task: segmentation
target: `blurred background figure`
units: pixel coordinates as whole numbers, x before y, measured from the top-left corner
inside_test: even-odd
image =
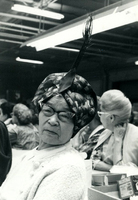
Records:
[[[90,159],[90,157],[92,153],[93,149],[97,143],[99,136],[104,130],[103,124],[102,126],[99,116],[96,114],[92,121],[77,133],[77,134],[72,140],[72,144],[74,148],[80,152],[86,152],[87,155],[86,159]],[[97,96],[97,110],[99,110],[99,96]]]
[[[11,146],[8,133],[6,126],[3,122],[0,121],[0,187],[1,185],[4,181],[5,180],[8,173],[11,167],[12,159],[12,155]]]
[[[32,100],[28,105],[29,108],[32,114],[32,123],[38,130],[39,122],[38,112],[36,108],[32,102]]]
[[[12,111],[12,107],[10,103],[5,99],[0,99],[0,120],[4,122],[6,124],[9,118],[11,118],[10,114]]]
[[[136,102],[134,102],[132,106],[132,115],[131,113],[130,123],[135,124],[133,125],[138,126],[138,103]]]
[[[13,107],[12,118],[12,124],[7,125],[8,130],[10,138],[11,144],[12,144],[12,148],[19,148],[25,150],[29,150],[35,148],[38,144],[39,140],[38,131],[36,127],[32,124],[32,114],[30,110],[26,105],[19,103]]]
[[[138,126],[138,112],[137,111],[133,111],[133,116],[134,114],[133,120],[133,124],[137,126]]]

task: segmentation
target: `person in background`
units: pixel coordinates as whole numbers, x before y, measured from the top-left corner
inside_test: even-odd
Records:
[[[119,90],[112,89],[114,90],[109,90],[103,93],[103,94],[100,99],[100,110],[98,114],[103,125],[106,130],[101,134],[92,154],[92,163],[93,169],[99,170],[108,171],[112,168],[113,165],[131,165],[138,166],[138,127],[130,123],[129,122],[131,114],[132,106],[130,100]]]
[[[28,106],[30,110],[32,113],[32,123],[38,130],[39,124],[38,113],[34,104],[32,103],[34,102],[30,102],[29,106]]]
[[[7,124],[6,120],[7,122],[9,118],[11,118],[10,114],[12,110],[12,107],[10,103],[5,99],[0,99],[0,120],[4,122],[6,124]]]
[[[90,159],[94,146],[96,145],[100,134],[104,131],[104,128],[97,113],[96,114],[92,121],[90,123],[80,130],[72,140],[72,144],[74,148],[78,150],[80,152],[86,152],[86,159]],[[99,96],[97,96],[97,110],[99,110]]]
[[[1,186],[5,179],[11,168],[12,160],[12,153],[11,146],[10,142],[7,128],[5,124],[1,121],[0,122],[0,186]]]
[[[96,96],[89,83],[82,77],[78,75],[66,73],[57,73],[48,75],[37,89],[33,102],[38,107],[39,113],[39,135],[40,139],[38,147],[28,152],[17,165],[13,168],[0,189],[0,199],[9,200],[21,199],[24,200],[45,200],[43,199],[52,200],[85,200],[87,191],[85,165],[84,160],[79,153],[71,146],[70,140],[80,129],[91,121],[96,112]]]
[[[135,124],[133,125],[138,126],[138,111],[133,111],[132,114],[133,115],[131,119],[130,123]]]
[[[31,123],[32,119],[32,114],[29,108],[25,105],[21,103],[17,103],[13,108],[12,117],[12,123],[14,124],[7,125],[8,130],[12,147],[13,148],[26,150],[30,150],[34,148],[38,145],[39,141],[39,138],[38,131],[35,126]]]

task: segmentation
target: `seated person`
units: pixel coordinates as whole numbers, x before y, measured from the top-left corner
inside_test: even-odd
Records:
[[[96,145],[92,154],[92,163],[93,169],[100,170],[109,171],[112,167],[114,165],[130,165],[132,164],[138,166],[138,128],[134,125],[129,123],[129,118],[130,120],[132,106],[129,99],[119,90],[118,90],[112,89],[114,90],[109,90],[103,93],[103,94],[100,99],[100,107],[101,111],[97,113],[100,115],[100,119],[103,125],[106,130],[100,135],[97,145]]]
[[[29,107],[29,108],[32,113],[32,123],[38,130],[39,124],[38,114],[36,109],[33,103],[31,102],[28,107]]]
[[[9,118],[11,118],[10,114],[12,111],[12,107],[10,103],[5,99],[0,99],[0,120],[3,121],[6,125]]]
[[[103,125],[102,125],[99,117],[97,113],[91,122],[79,131],[76,135],[72,140],[72,144],[74,148],[78,150],[80,152],[86,152],[86,159],[90,159],[91,155],[92,152],[94,147],[97,143],[99,136],[104,130],[104,129]],[[99,101],[99,98],[101,97],[97,97],[97,101]],[[99,107],[98,104],[97,106]]]
[[[11,144],[12,144],[12,148],[17,148],[25,150],[29,150],[35,148],[38,144],[39,140],[38,131],[36,127],[31,123],[32,118],[32,114],[30,110],[26,105],[19,103],[13,107],[12,118],[12,124],[7,125],[8,130],[10,138]]]
[[[5,180],[8,173],[11,167],[12,159],[12,155],[11,146],[9,138],[8,131],[5,124],[4,123],[0,121],[0,187],[1,185],[4,181]]]
[[[39,111],[39,130],[40,138],[38,147],[26,153],[18,164],[10,172],[6,180],[0,189],[0,199],[11,200],[28,200],[26,199],[41,200],[82,200],[86,199],[87,188],[85,164],[83,159],[78,152],[71,146],[70,139],[84,126],[93,118],[96,112],[96,96],[88,82],[84,78],[74,74],[65,76],[65,73],[57,73],[55,74],[50,74],[40,85],[33,100]]]

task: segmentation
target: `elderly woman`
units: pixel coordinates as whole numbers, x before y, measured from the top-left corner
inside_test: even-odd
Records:
[[[12,117],[12,124],[7,125],[8,130],[12,147],[13,148],[25,150],[30,150],[38,146],[39,140],[38,131],[36,127],[31,123],[32,119],[32,114],[29,108],[25,105],[21,103],[17,103],[13,108]]]
[[[86,181],[85,166],[83,158],[80,155],[71,145],[70,140],[81,128],[91,121],[95,114],[96,110],[96,96],[91,87],[85,79],[77,75],[76,74],[69,85],[70,77],[65,77],[65,73],[50,74],[40,85],[35,95],[34,102],[38,107],[39,113],[39,127],[40,141],[38,147],[29,152],[16,167],[12,169],[8,177],[1,188],[0,195],[1,195],[0,200],[13,200],[17,199],[22,200],[45,200],[43,199],[52,200],[83,200],[86,195]]]
[[[98,113],[100,117],[100,119],[103,125],[106,130],[100,135],[97,145],[96,145],[92,154],[92,161],[93,169],[100,170],[109,171],[113,165],[134,165],[138,166],[138,127],[135,126],[129,123],[128,124],[131,114],[131,108],[132,108],[131,104],[129,100],[121,91],[113,89],[114,90],[109,90],[103,93],[103,94],[100,99],[100,110]]]

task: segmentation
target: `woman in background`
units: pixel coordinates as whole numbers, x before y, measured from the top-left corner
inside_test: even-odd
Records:
[[[33,149],[34,148],[38,145],[39,141],[39,137],[37,128],[32,124],[32,114],[30,110],[26,105],[19,103],[13,107],[12,118],[12,123],[14,124],[7,125],[8,130],[10,138],[11,144],[12,144],[12,148],[27,150]]]
[[[93,169],[107,171],[109,171],[113,165],[134,165],[138,166],[138,128],[134,125],[129,123],[129,121],[131,114],[132,106],[129,99],[124,95],[121,91],[113,89],[114,90],[109,90],[103,93],[103,94],[100,99],[100,110],[102,110],[98,112],[101,121],[103,125],[106,130],[100,135],[97,145],[96,145],[92,154],[92,163]]]

